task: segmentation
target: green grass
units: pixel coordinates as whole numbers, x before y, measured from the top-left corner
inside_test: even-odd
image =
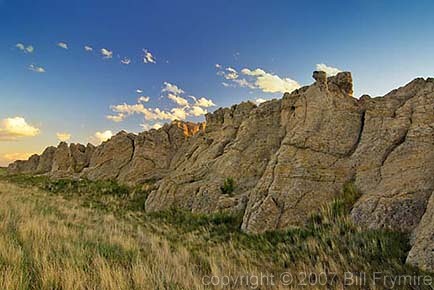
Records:
[[[234,179],[229,177],[225,179],[223,184],[220,188],[222,194],[226,194],[230,195],[234,192],[235,188],[235,183]]]
[[[46,176],[41,176],[21,175],[0,175],[0,179],[25,187],[36,187],[54,194],[63,196],[66,198],[79,198],[84,206],[96,208],[121,214],[125,211],[131,210],[136,211],[144,211],[145,207],[145,202],[150,191],[144,190],[142,185],[134,186],[130,186],[122,185],[112,180],[98,181],[92,181],[85,179],[51,179]]]

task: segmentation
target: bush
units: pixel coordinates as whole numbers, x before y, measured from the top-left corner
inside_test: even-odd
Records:
[[[221,192],[224,194],[232,194],[235,189],[235,183],[233,178],[226,178],[224,181],[223,187],[222,185],[220,188]]]

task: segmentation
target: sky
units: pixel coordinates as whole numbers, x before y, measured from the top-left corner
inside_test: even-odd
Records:
[[[159,127],[173,119],[203,121],[205,113],[247,100],[259,103],[267,99],[278,98],[285,92],[312,83],[311,72],[319,68],[332,75],[339,71],[352,71],[356,97],[366,94],[379,96],[416,78],[434,76],[434,28],[434,1],[383,1],[379,0],[319,1],[269,1],[237,0],[203,1],[87,0],[62,1],[56,0],[0,0],[0,167],[14,160],[27,157],[61,141],[98,144],[120,130],[138,132]]]

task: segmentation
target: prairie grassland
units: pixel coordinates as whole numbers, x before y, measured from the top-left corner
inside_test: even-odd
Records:
[[[363,231],[351,223],[346,213],[355,197],[353,188],[346,189],[347,194],[316,215],[306,227],[293,229],[283,232],[271,232],[260,235],[246,235],[239,230],[240,217],[221,214],[210,216],[197,215],[175,210],[147,215],[136,205],[142,198],[120,195],[87,193],[73,194],[75,183],[65,183],[55,190],[41,189],[41,182],[23,176],[13,182],[3,176],[0,180],[0,289],[212,289],[211,280],[218,285],[213,288],[236,289],[387,289],[382,283],[373,284],[370,280],[351,286],[344,280],[344,272],[365,273],[381,272],[385,277],[389,275],[427,275],[405,265],[404,261],[408,248],[407,238],[400,234],[380,231]],[[294,280],[288,285],[281,285],[281,273],[289,273]],[[393,289],[433,289],[424,285],[411,287],[404,286]],[[324,275],[321,281],[313,281],[313,275],[308,280],[305,274]]]

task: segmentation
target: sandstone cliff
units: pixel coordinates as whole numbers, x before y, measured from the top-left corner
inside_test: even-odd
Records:
[[[353,181],[363,194],[352,210],[352,217],[358,224],[370,228],[387,228],[412,234],[413,247],[407,261],[426,270],[434,270],[433,210],[434,164],[434,79],[417,79],[383,97],[371,98],[367,96],[357,99],[353,97],[351,73],[346,72],[327,78],[324,72],[314,72],[315,83],[284,95],[282,99],[268,101],[258,106],[248,102],[220,109],[206,116],[206,123],[198,124],[175,121],[157,130],[135,134],[121,132],[99,146],[60,143],[57,148],[48,147],[41,156],[34,155],[27,161],[17,161],[9,166],[8,173],[47,174],[54,177],[80,177],[94,180],[113,179],[126,184],[146,183],[151,179],[157,183],[146,202],[146,211],[156,211],[177,207],[196,212],[209,213],[217,211],[240,212],[244,214],[242,228],[249,232],[260,232],[302,224],[309,216],[340,193],[345,182]],[[231,192],[222,190],[222,186],[229,178],[236,183]]]

